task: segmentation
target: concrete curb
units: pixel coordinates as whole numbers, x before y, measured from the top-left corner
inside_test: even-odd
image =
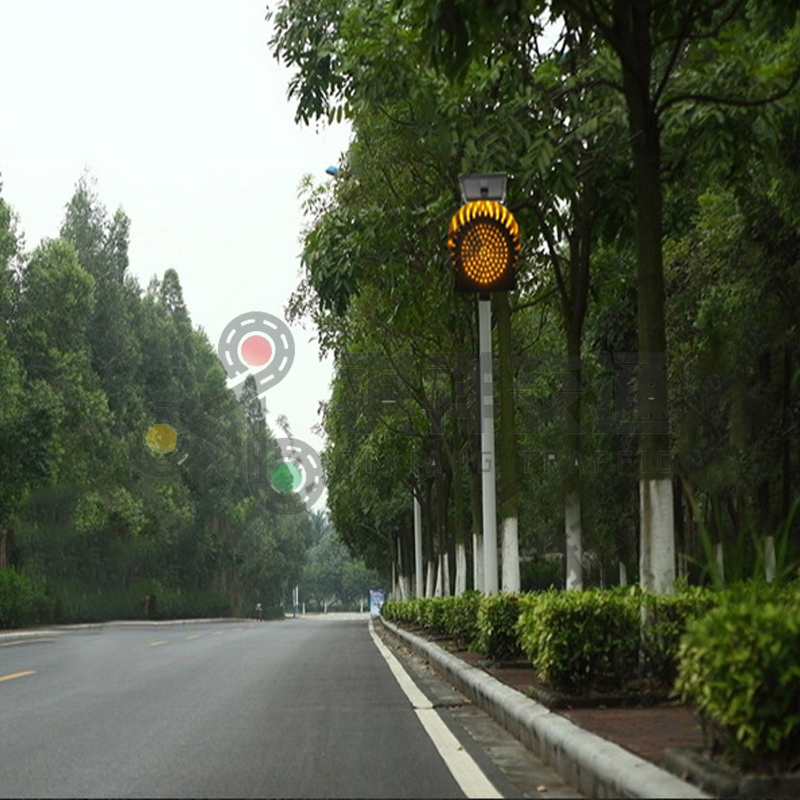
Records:
[[[60,631],[56,630],[23,630],[14,632],[0,633],[0,645],[20,643],[26,641],[33,641],[47,639],[52,639],[60,635]]]
[[[88,623],[71,625],[55,626],[55,630],[61,631],[101,629],[105,627],[122,628],[152,628],[198,624],[213,624],[253,622],[257,620],[246,618],[204,618],[198,619],[154,620],[123,620],[94,623]]]
[[[195,624],[243,623],[256,621],[249,618],[209,618],[205,619],[157,620],[126,620],[55,626],[51,629],[33,630],[23,630],[0,633],[0,645],[58,637],[62,632],[102,629],[106,627],[117,628],[154,628]]]
[[[489,714],[534,753],[555,769],[563,779],[577,788],[589,798],[706,798],[710,795],[617,745],[581,728],[560,715],[502,683],[480,669],[465,663],[433,643],[399,628],[386,620],[381,620],[383,625],[446,676],[456,688]]]

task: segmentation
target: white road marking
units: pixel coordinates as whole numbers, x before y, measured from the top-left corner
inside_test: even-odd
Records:
[[[373,641],[386,662],[398,683],[410,701],[419,719],[446,765],[461,789],[468,798],[502,798],[502,796],[446,725],[430,701],[413,681],[400,663],[375,632],[372,620],[370,620],[369,629]]]

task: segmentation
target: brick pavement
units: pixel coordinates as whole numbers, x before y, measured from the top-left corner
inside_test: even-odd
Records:
[[[626,707],[566,708],[553,710],[579,726],[621,746],[638,756],[663,767],[663,752],[669,748],[701,748],[704,742],[701,727],[694,714],[689,708],[675,701],[644,707]],[[456,648],[451,643],[443,640],[438,642],[453,655],[474,666],[478,666],[507,685],[526,695],[534,682],[535,674],[530,665],[518,664],[506,667],[486,666],[485,656]],[[425,635],[425,631],[414,629],[418,635]]]

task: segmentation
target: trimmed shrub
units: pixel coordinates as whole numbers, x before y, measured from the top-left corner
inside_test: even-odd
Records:
[[[643,623],[642,629],[640,671],[642,675],[665,687],[673,687],[678,669],[678,654],[681,638],[686,631],[689,621],[706,613],[719,602],[719,594],[712,589],[700,587],[691,587],[675,595],[667,596],[637,590],[630,596],[638,597]]]
[[[679,651],[679,666],[676,690],[684,702],[691,702],[700,713],[706,734],[715,750],[723,752],[743,767],[748,768],[770,761],[786,768],[800,750],[800,587],[796,584],[784,590],[741,588],[724,592],[718,607],[690,622]]]
[[[521,654],[518,640],[517,625],[519,617],[520,599],[517,594],[501,593],[496,595],[489,595],[481,598],[477,618],[477,635],[474,642],[474,648],[494,660],[514,659]]]
[[[445,628],[447,613],[447,601],[451,598],[439,597],[427,598],[419,599],[419,624],[427,629],[438,632],[444,632]]]
[[[400,612],[399,601],[390,601],[386,600],[381,607],[381,616],[386,619],[393,620],[398,620]]]
[[[619,691],[632,679],[643,678],[666,690],[672,687],[677,671],[679,643],[689,620],[703,614],[718,602],[718,595],[710,589],[693,588],[673,596],[644,593],[637,587],[617,587],[612,589],[577,592],[554,591],[522,597],[518,633],[522,649],[543,679],[562,692]]]
[[[478,614],[482,597],[480,592],[472,590],[451,599],[447,609],[446,630],[448,634],[453,637],[460,647],[469,647],[478,634]]]
[[[619,689],[627,680],[636,676],[639,644],[639,604],[631,594],[620,591],[591,590],[587,591],[550,591],[525,601],[518,629],[521,644],[541,679],[551,684],[555,689],[566,692],[609,691]]]

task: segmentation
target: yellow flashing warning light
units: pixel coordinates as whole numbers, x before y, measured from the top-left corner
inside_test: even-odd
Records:
[[[452,219],[448,231],[448,247],[455,269],[455,287],[457,291],[465,291],[487,293],[494,291],[508,291],[516,288],[515,264],[519,254],[521,241],[517,221],[504,205],[491,200],[478,200],[463,205]]]

